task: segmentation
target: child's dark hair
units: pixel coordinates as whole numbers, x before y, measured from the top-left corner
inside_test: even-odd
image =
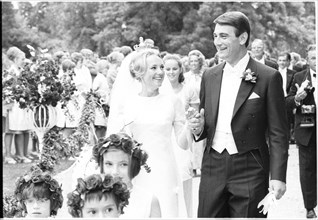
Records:
[[[87,179],[78,178],[77,183],[76,189],[72,192],[67,195],[68,199],[67,204],[69,208],[69,213],[74,217],[82,217],[82,209],[86,201],[97,199],[100,201],[103,197],[107,199],[113,197],[115,201],[117,208],[119,208],[123,215],[123,208],[128,204],[128,200],[130,196],[130,193],[128,189],[126,184],[120,178],[109,175],[104,176],[97,174],[93,174],[86,178]]]
[[[22,192],[22,201],[26,200],[30,198],[43,199],[43,198],[48,199],[50,199],[51,193],[49,189],[50,185],[49,185],[44,182],[39,182],[41,183],[32,183],[27,187],[24,188]]]
[[[116,149],[121,150],[130,155],[129,177],[132,179],[139,174],[141,168],[143,165],[147,172],[150,172],[150,167],[146,164],[147,158],[148,160],[148,155],[145,151],[140,149],[141,144],[135,141],[128,135],[124,133],[119,133],[117,134],[113,134],[106,138],[101,138],[98,142],[93,148],[92,153],[94,160],[99,164],[101,173],[104,173],[103,165],[104,163],[103,158],[103,154],[105,154],[108,150],[112,149]]]
[[[16,182],[15,196],[21,206],[22,210],[27,214],[27,210],[24,201],[32,197],[39,199],[45,198],[50,200],[50,215],[53,216],[57,214],[57,210],[62,207],[63,201],[62,191],[61,186],[56,180],[52,178],[50,173],[44,168],[42,163],[41,163],[31,167],[31,171],[24,175],[18,178]]]

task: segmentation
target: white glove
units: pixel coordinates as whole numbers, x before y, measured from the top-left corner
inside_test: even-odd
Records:
[[[297,93],[298,94],[302,92],[307,88],[309,84],[309,80],[307,78],[306,80],[302,82],[301,86],[298,88]]]
[[[273,206],[274,205],[276,205],[277,201],[275,196],[274,191],[270,191],[264,198],[264,199],[260,201],[257,207],[258,208],[260,208],[263,204],[263,207],[261,211],[259,211],[259,213],[263,212],[264,215],[268,213],[269,208]]]

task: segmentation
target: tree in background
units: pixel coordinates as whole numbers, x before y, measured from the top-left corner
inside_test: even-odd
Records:
[[[31,56],[26,46],[28,44],[33,44],[34,46],[38,46],[40,38],[36,29],[29,26],[27,20],[24,15],[17,10],[13,8],[13,5],[9,2],[1,2],[2,10],[2,50],[7,50],[10,46],[15,46],[19,48],[25,52],[27,57]],[[24,5],[30,9],[33,6],[29,3]]]
[[[49,49],[53,52],[63,49],[71,52],[78,51],[83,48],[88,48],[97,52],[102,56],[109,54],[113,48],[124,45],[133,46],[137,43],[140,36],[153,39],[160,50],[187,55],[190,50],[198,49],[208,58],[213,57],[216,51],[213,43],[214,19],[219,15],[227,11],[238,10],[243,12],[249,17],[252,26],[251,39],[259,38],[264,40],[268,50],[274,58],[279,51],[296,51],[304,57],[306,45],[316,42],[315,27],[315,2],[309,2],[40,2],[33,6],[27,2],[19,3],[19,8],[15,10],[10,2],[2,2],[2,46],[4,50],[12,45],[20,47],[27,44]]]
[[[243,2],[231,2],[226,3],[220,2],[216,3],[206,2],[200,6],[198,13],[201,18],[204,25],[210,27],[212,33],[213,33],[214,27],[212,21],[218,16],[223,13],[236,10],[241,11],[247,15],[251,22],[251,40],[258,38],[263,39],[267,47],[267,49],[272,55],[274,57],[281,51],[297,51],[304,56],[305,54],[305,49],[308,44],[315,42],[315,23],[314,2]]]
[[[96,24],[97,30],[92,38],[95,42],[97,49],[98,53],[102,56],[107,56],[111,52],[113,48],[124,45],[128,40],[133,41],[136,39],[128,39],[132,36],[136,34],[131,29],[129,35],[125,36],[125,29],[126,25],[124,19],[125,13],[126,15],[127,4],[122,2],[103,2],[99,3],[99,7],[97,11],[94,16]]]
[[[2,47],[8,47],[8,45],[12,45],[15,43],[12,39],[14,38],[16,34],[15,32],[18,26],[15,19],[15,14],[13,6],[10,2],[2,2],[2,43]]]

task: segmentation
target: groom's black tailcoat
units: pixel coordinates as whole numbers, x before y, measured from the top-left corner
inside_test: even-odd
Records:
[[[242,80],[236,99],[233,111],[231,123],[231,128],[238,154],[229,156],[225,150],[220,154],[211,148],[216,129],[218,115],[220,94],[223,71],[225,63],[220,64],[206,71],[202,78],[200,94],[200,108],[205,108],[205,121],[204,130],[197,141],[207,138],[206,146],[202,164],[202,173],[200,187],[198,217],[265,217],[258,213],[257,205],[264,197],[268,191],[268,178],[281,181],[286,182],[286,175],[288,152],[288,128],[285,105],[284,95],[282,87],[282,78],[279,72],[272,68],[258,62],[250,58],[249,62],[246,69],[249,69],[257,75],[256,83]],[[256,93],[260,98],[249,99],[251,93]]]

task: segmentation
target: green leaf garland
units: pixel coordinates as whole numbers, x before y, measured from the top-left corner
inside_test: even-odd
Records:
[[[64,157],[68,158],[78,156],[82,148],[85,144],[89,144],[90,133],[95,134],[94,128],[95,114],[95,110],[98,104],[100,97],[95,91],[92,90],[85,94],[85,99],[86,101],[83,107],[81,116],[79,124],[74,133],[69,136],[68,138],[64,138],[60,131],[62,130],[58,127],[54,127],[47,132],[44,136],[44,140],[43,147],[41,155],[41,160],[50,161],[50,163],[55,164]]]

